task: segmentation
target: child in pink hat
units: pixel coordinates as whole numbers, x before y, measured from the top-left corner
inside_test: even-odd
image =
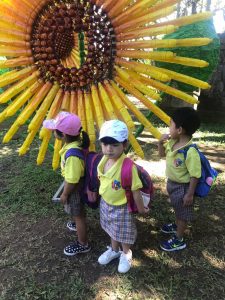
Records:
[[[61,202],[67,208],[67,212],[70,212],[73,222],[68,222],[67,226],[70,230],[77,231],[78,240],[75,243],[71,244],[64,248],[64,254],[70,256],[90,251],[91,247],[88,243],[87,236],[85,211],[83,202],[81,201],[80,192],[83,180],[85,167],[83,159],[82,159],[77,156],[67,156],[66,153],[72,149],[88,149],[90,142],[88,134],[82,130],[82,127],[80,119],[77,115],[62,111],[57,115],[55,119],[49,120],[45,120],[43,123],[43,127],[54,131],[55,138],[62,140],[65,142],[61,150],[60,151],[62,176],[64,177],[64,188],[60,198]]]

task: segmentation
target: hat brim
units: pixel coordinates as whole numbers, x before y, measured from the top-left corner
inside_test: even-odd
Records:
[[[52,120],[45,120],[43,123],[43,127],[48,129],[51,130],[55,130],[56,128],[56,123],[54,119],[50,119]]]
[[[113,144],[120,143],[120,141],[117,141],[119,140],[112,137],[104,136],[106,137],[102,137],[100,140],[99,138],[100,142],[101,142],[105,144]]]

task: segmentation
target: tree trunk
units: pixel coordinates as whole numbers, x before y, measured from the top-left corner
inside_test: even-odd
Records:
[[[211,7],[211,0],[207,0],[206,5],[206,11],[210,11]]]
[[[198,106],[198,110],[203,121],[208,122],[212,121],[215,122],[224,122],[225,120],[225,63],[225,33],[219,35],[221,44],[220,59],[219,63],[212,75],[210,81],[211,86],[210,90],[202,90],[198,100],[201,102]]]
[[[196,14],[197,12],[197,1],[193,0],[195,1],[192,1],[192,14]]]
[[[181,16],[180,12],[181,10],[180,1],[177,5],[177,13],[176,17],[179,18]]]

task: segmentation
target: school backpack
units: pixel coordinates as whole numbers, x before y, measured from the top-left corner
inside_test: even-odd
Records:
[[[185,160],[187,156],[187,153],[190,147],[194,147],[198,152],[200,157],[201,163],[201,177],[200,177],[195,191],[195,195],[199,197],[206,197],[211,189],[215,181],[218,174],[218,172],[213,168],[211,166],[208,160],[205,156],[198,148],[196,144],[192,144],[182,149],[178,150],[179,153],[183,153],[184,155]]]
[[[93,152],[84,151],[80,149],[76,148],[71,148],[66,152],[65,157],[65,161],[68,157],[72,156],[76,156],[81,159],[84,160],[85,168],[84,184],[82,186],[80,190],[81,198],[88,206],[94,209],[98,207],[98,204],[100,199],[99,192],[98,194],[100,184],[97,173],[97,167],[103,155],[97,153],[93,151]]]
[[[98,177],[97,171],[97,167],[103,155],[95,152],[87,152],[77,148],[71,148],[66,152],[65,156],[65,160],[71,156],[76,156],[83,160],[85,164],[85,172],[84,185],[82,186],[80,191],[82,200],[90,207],[94,209],[98,207],[100,196],[98,192],[100,184]],[[122,166],[121,173],[121,186],[125,191],[127,199],[128,207],[129,212],[133,213],[138,212],[136,205],[134,201],[133,196],[131,189],[132,183],[132,169],[133,163],[137,168],[139,177],[143,185],[143,186],[140,190],[142,195],[143,201],[146,202],[146,206],[150,206],[152,201],[153,191],[153,186],[150,175],[148,173],[144,168],[136,164],[129,158],[125,158]]]
[[[135,165],[137,169],[139,177],[143,185],[143,186],[140,190],[143,199],[144,205],[144,206],[149,207],[151,206],[153,195],[153,184],[150,176],[146,170],[142,167],[134,163],[131,159],[127,158],[125,158],[122,165],[121,174],[121,185],[124,190],[125,188],[125,191],[127,199],[128,206],[128,210],[130,213],[134,213],[138,212],[138,210],[134,200],[133,195],[131,188],[132,184],[132,169],[133,165]]]

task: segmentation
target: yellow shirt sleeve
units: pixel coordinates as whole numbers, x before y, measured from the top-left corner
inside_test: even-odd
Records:
[[[66,182],[74,184],[79,182],[80,179],[83,175],[84,177],[84,165],[82,161],[78,157],[74,156],[69,156],[71,157],[68,157],[65,164],[64,173],[64,177]]]
[[[187,150],[187,155],[185,163],[189,173],[190,177],[200,178],[201,176],[201,162],[200,157],[198,152],[194,147],[190,147],[188,151]]]
[[[135,191],[143,187],[143,185],[138,175],[137,167],[134,165],[133,164],[132,171],[132,183],[131,190],[134,191]]]

